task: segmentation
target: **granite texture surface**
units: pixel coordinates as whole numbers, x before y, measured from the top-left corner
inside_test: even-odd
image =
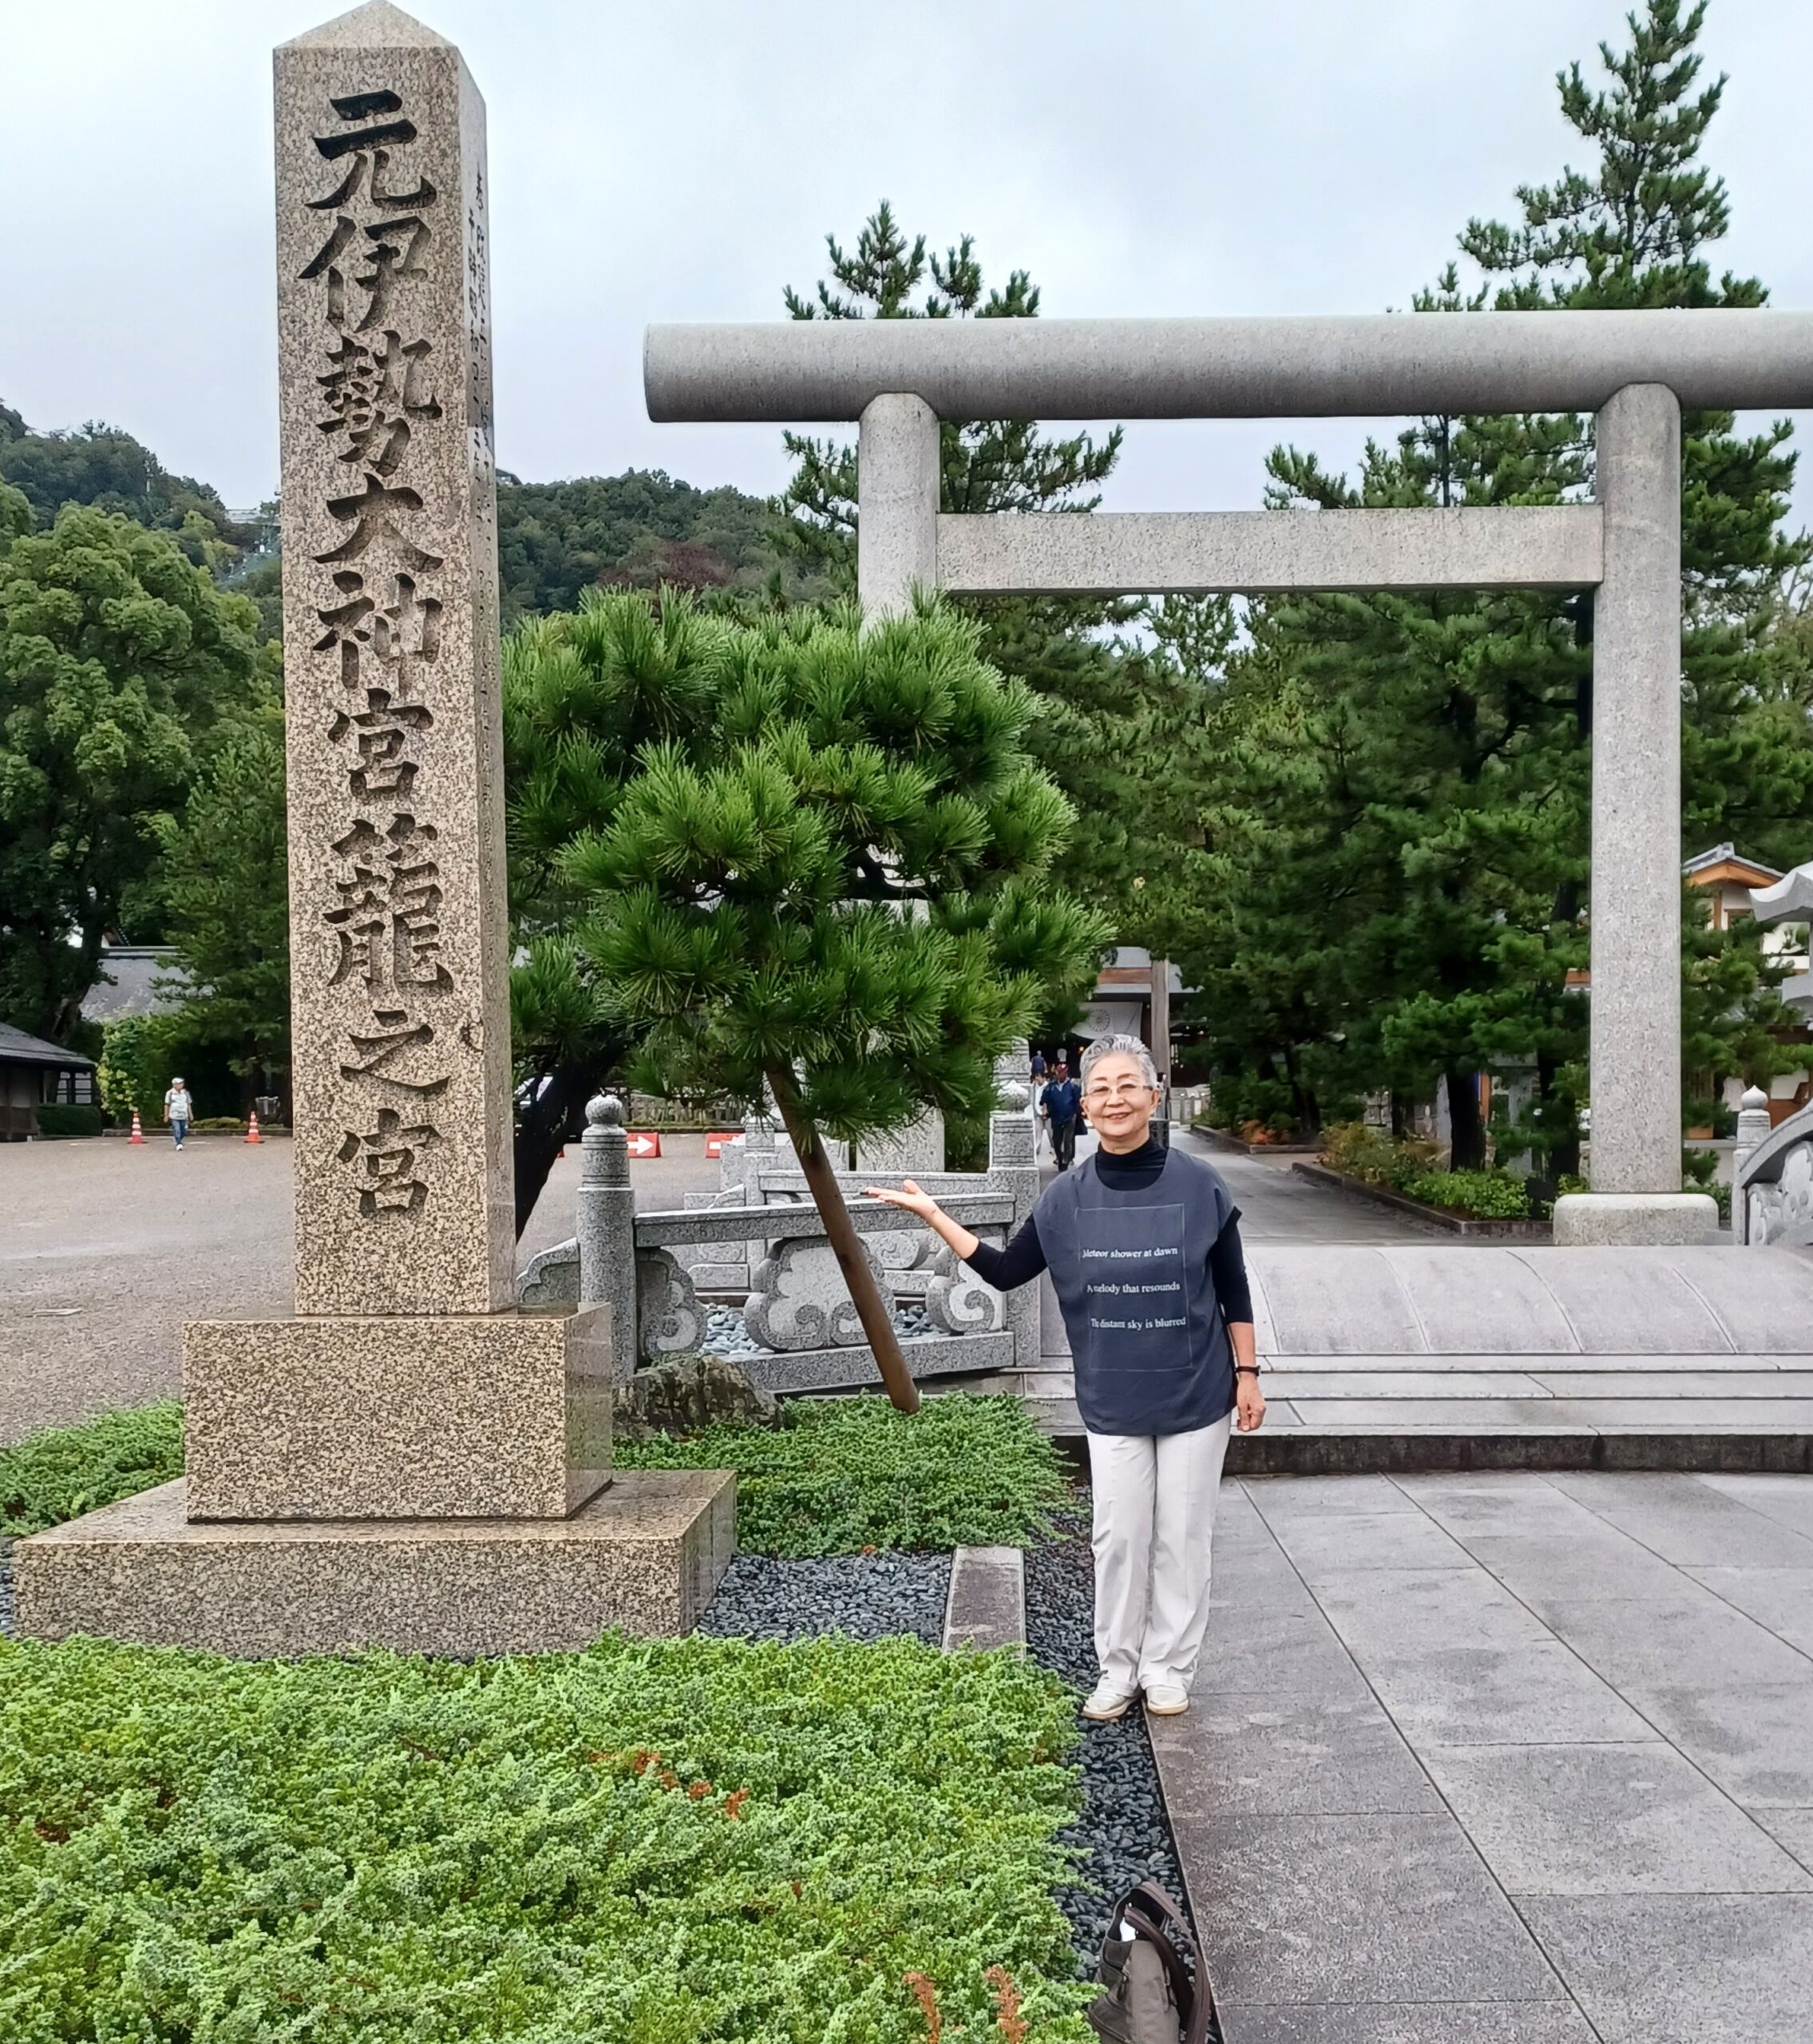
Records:
[[[1618,1246],[1659,1246],[1712,1245],[1719,1228],[1717,1206],[1708,1194],[1656,1191],[1640,1193],[1609,1191],[1564,1194],[1555,1202],[1553,1222],[1555,1246],[1562,1248]]]
[[[1634,378],[1601,409],[1596,431],[1596,490],[1604,517],[1604,573],[1593,604],[1591,822],[1593,893],[1589,1064],[1592,1079],[1591,1179],[1597,1194],[1679,1194],[1680,1186],[1680,410],[1672,390]],[[1656,1233],[1653,1216],[1601,1208],[1601,1233],[1566,1234],[1559,1205],[1555,1217],[1556,1240],[1649,1242],[1699,1238]]]
[[[1243,593],[1500,586],[1565,588],[1595,585],[1601,574],[1600,513],[1596,505],[1563,506],[1336,511],[1281,517],[1275,513],[1101,513],[1055,521],[1044,514],[1005,513],[940,517],[936,525],[939,585],[963,593]]]
[[[915,589],[932,591],[938,582],[937,525],[940,501],[940,425],[932,409],[907,387],[905,393],[879,394],[862,410],[859,430],[859,506],[863,536],[858,554],[858,593],[863,612],[871,623],[907,612]]]
[[[51,1640],[80,1633],[252,1658],[347,1651],[370,1646],[453,1656],[532,1652],[583,1646],[611,1626],[651,1637],[688,1631],[708,1602],[735,1547],[735,1483],[730,1472],[627,1472],[572,1517],[562,1519],[237,1523],[200,1523],[187,1516],[181,1479],[18,1543],[13,1555],[22,1637]]]
[[[294,1061],[297,1309],[305,1314],[489,1313],[513,1303],[514,1234],[485,109],[457,50],[394,6],[366,6],[279,49],[275,59],[276,216]]]
[[[195,1322],[186,1329],[184,1364],[189,1514],[213,1520],[564,1517],[608,1481],[612,1431],[609,1308],[565,1313]]]

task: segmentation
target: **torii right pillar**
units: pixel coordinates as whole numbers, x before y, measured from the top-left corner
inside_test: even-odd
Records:
[[[1718,1225],[1713,1199],[1682,1190],[1680,996],[1680,424],[1678,400],[1665,386],[1641,383],[1619,390],[1597,417],[1597,493],[1602,516],[1603,572],[1595,603],[1593,639],[1589,1193],[1558,1198],[1554,1215],[1556,1243],[1676,1245],[1711,1241]]]

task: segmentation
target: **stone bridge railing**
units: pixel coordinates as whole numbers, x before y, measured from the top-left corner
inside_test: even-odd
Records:
[[[1813,1103],[1770,1128],[1767,1098],[1758,1087],[1746,1092],[1740,1108],[1734,1155],[1733,1232],[1736,1242],[1755,1246],[1813,1246]]]
[[[765,1118],[754,1117],[722,1156],[718,1190],[689,1195],[683,1210],[635,1212],[620,1106],[602,1098],[588,1107],[574,1238],[535,1258],[518,1280],[524,1305],[609,1302],[615,1326],[635,1325],[635,1345],[615,1344],[620,1377],[672,1355],[703,1349],[732,1357],[756,1384],[774,1392],[877,1387],[880,1377],[790,1146]],[[889,1167],[837,1175],[884,1295],[892,1298],[904,1352],[915,1377],[1036,1368],[1039,1344],[1038,1287],[1004,1296],[976,1281],[925,1226],[860,1196],[862,1186],[910,1176],[984,1241],[1004,1242],[1028,1216],[1039,1187],[1032,1125],[1023,1087],[1007,1087],[1006,1108],[992,1116],[988,1168],[972,1174],[922,1167],[897,1144],[887,1153]],[[920,1139],[942,1147],[942,1127],[929,1124]]]

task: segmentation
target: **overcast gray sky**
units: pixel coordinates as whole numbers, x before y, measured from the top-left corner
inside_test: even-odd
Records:
[[[1440,268],[1470,214],[1510,216],[1518,181],[1546,181],[1585,153],[1559,117],[1554,73],[1623,32],[1621,0],[426,0],[422,17],[460,44],[489,105],[499,460],[531,480],[655,465],[691,481],[773,491],[787,470],[774,428],[651,426],[641,401],[639,339],[648,321],[778,317],[782,284],[815,279],[828,228],[848,240],[880,196],[940,247],[970,230],[989,274],[1031,269],[1051,315],[1359,311],[1400,306]],[[334,10],[269,0],[0,0],[6,113],[0,129],[0,395],[41,428],[105,418],[245,506],[276,485],[269,49]],[[1735,217],[1724,261],[1764,279],[1779,307],[1813,307],[1813,153],[1807,143],[1813,12],[1807,0],[1714,0],[1704,48],[1732,81],[1707,154],[1730,184]],[[1116,509],[1237,508],[1257,502],[1265,449],[1281,436],[1350,458],[1364,424],[1136,424],[1107,500]],[[1813,472],[1796,508],[1813,523]]]

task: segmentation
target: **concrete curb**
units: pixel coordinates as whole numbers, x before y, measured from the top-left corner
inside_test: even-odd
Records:
[[[1590,1432],[1574,1429],[1458,1433],[1415,1430],[1281,1428],[1230,1440],[1226,1472],[1237,1476],[1435,1473],[1479,1472],[1649,1471],[1681,1473],[1813,1473],[1813,1434],[1688,1431]]]
[[[959,1547],[953,1555],[942,1644],[946,1650],[966,1646],[981,1650],[1026,1645],[1023,1555],[1019,1548],[1002,1547]]]

